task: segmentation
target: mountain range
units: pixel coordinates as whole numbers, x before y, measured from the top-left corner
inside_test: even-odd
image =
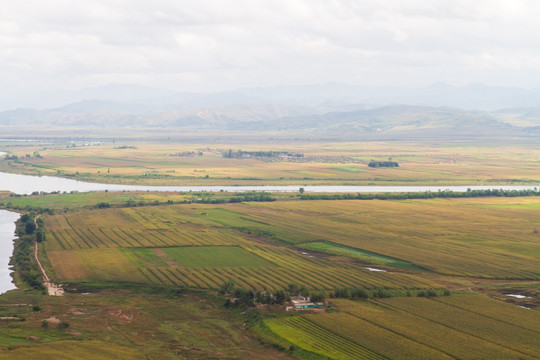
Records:
[[[125,85],[115,84],[68,93],[52,93],[40,100],[41,105],[34,108],[19,108],[0,112],[0,126],[109,127],[176,128],[246,131],[262,131],[310,130],[335,133],[344,132],[380,133],[442,129],[451,129],[455,132],[463,133],[472,129],[502,132],[519,132],[529,135],[537,132],[540,127],[540,88],[531,90],[503,87],[491,87],[479,84],[457,87],[441,84],[421,88],[369,87],[333,83],[322,85],[268,87],[264,88],[245,88],[227,92],[213,93],[197,93],[179,92],[136,85]],[[45,104],[62,104],[50,108]]]

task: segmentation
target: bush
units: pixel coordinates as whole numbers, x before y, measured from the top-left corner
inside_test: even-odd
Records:
[[[443,295],[445,296],[449,296],[451,295],[451,291],[449,289],[445,289]]]

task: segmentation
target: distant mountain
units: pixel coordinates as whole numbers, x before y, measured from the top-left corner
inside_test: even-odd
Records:
[[[88,89],[69,95],[78,100],[63,105],[41,110],[25,108],[0,112],[0,126],[110,127],[163,128],[179,128],[193,130],[246,131],[305,131],[340,135],[363,134],[367,137],[393,136],[397,134],[447,134],[462,137],[487,134],[526,136],[540,132],[540,89],[527,90],[514,88],[490,87],[480,84],[473,84],[460,88],[442,84],[421,88],[408,88],[364,87],[352,85],[336,84],[242,89],[235,91],[205,94],[178,92],[135,85],[112,85]]]
[[[405,134],[421,136],[439,137],[450,136],[463,138],[495,135],[502,136],[527,136],[538,133],[540,128],[540,109],[510,109],[493,112],[460,110],[455,108],[399,105],[349,111],[319,112],[315,109],[289,105],[263,104],[249,104],[218,107],[169,111],[152,111],[140,113],[126,103],[118,103],[103,101],[84,101],[56,109],[39,111],[22,109],[0,113],[0,126],[51,126],[58,127],[173,128],[189,130],[209,130],[255,132],[263,131],[276,132],[307,132],[340,136],[357,136],[361,135],[365,138],[395,137]]]
[[[189,109],[210,108],[258,103],[290,105],[313,109],[319,111],[340,111],[380,107],[392,105],[407,105],[439,107],[444,106],[470,110],[488,110],[492,111],[506,108],[535,107],[540,106],[540,89],[524,89],[508,87],[487,86],[482,84],[472,84],[460,87],[456,87],[440,83],[425,87],[379,87],[332,83],[309,85],[244,88],[231,91],[211,93],[176,92],[171,90],[155,88],[134,84],[111,84],[99,87],[89,88],[74,92],[64,91],[29,95],[0,99],[0,110],[11,110],[17,108],[51,109],[64,107],[74,103],[80,103],[84,107],[92,105],[92,101],[109,102],[107,110],[113,112],[126,112],[130,113],[143,112],[177,111]],[[99,109],[105,103],[94,103]],[[82,111],[92,112],[90,108]]]
[[[262,122],[285,117],[305,116],[314,112],[310,109],[289,105],[263,104],[252,104],[234,105],[209,108],[182,109],[182,107],[169,105],[164,112],[162,107],[150,104],[130,103],[121,103],[97,100],[86,100],[50,110],[19,109],[0,112],[0,125],[9,126],[32,126],[37,125],[76,126],[121,127],[125,126],[140,127],[171,127],[200,126],[226,128],[228,123],[237,123]],[[168,110],[174,107],[178,110]]]
[[[298,103],[304,106],[331,100],[338,100],[348,103],[360,103],[378,107],[398,104],[428,106],[442,106],[453,107],[470,110],[494,110],[511,107],[537,106],[540,102],[540,89],[529,90],[509,87],[493,87],[480,84],[472,84],[461,87],[456,87],[440,83],[425,87],[414,88],[396,87],[370,87],[332,83],[321,85],[299,86],[283,86],[267,88],[259,88],[241,89],[239,92],[270,101],[289,103]]]
[[[374,109],[360,110],[345,112],[332,112],[319,115],[313,115],[297,117],[282,118],[264,122],[254,122],[247,124],[236,123],[231,126],[235,129],[266,130],[309,129],[325,130],[329,131],[334,130],[372,132],[381,132],[403,130],[423,129],[462,128],[484,126],[488,128],[504,127],[508,126],[486,112],[473,112],[445,107],[431,107],[399,105],[395,106],[388,106]]]

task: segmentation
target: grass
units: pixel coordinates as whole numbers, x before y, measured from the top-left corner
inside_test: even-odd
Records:
[[[166,292],[157,292],[139,287],[138,292],[123,290],[93,290],[87,295],[74,293],[59,297],[44,296],[39,293],[16,290],[0,296],[0,310],[8,309],[27,320],[14,323],[0,322],[0,359],[179,359],[231,359],[248,357],[252,359],[289,359],[286,355],[276,350],[267,348],[248,336],[243,324],[245,318],[220,308],[221,301],[205,295],[188,294],[171,296]],[[59,329],[53,321],[49,320],[47,329],[42,327],[42,320],[54,318],[69,323],[67,330]],[[32,311],[32,305],[40,305],[41,311]],[[23,306],[12,306],[20,303],[31,304]]]
[[[326,242],[317,242],[302,244],[301,248],[332,254],[343,255],[358,259],[370,264],[380,264],[401,269],[421,271],[424,270],[408,262],[398,259],[358,249]]]

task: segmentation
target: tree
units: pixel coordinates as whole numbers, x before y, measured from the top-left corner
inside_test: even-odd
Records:
[[[43,228],[39,228],[36,233],[36,240],[39,244],[40,243],[46,240],[46,238],[45,234],[43,230]]]
[[[287,299],[287,297],[284,290],[276,290],[274,294],[274,299],[276,304],[283,304]]]
[[[312,294],[311,297],[311,301],[314,302],[324,302],[325,298],[326,298],[326,294],[324,290],[322,290],[317,293]]]
[[[309,296],[310,294],[309,289],[306,287],[308,286],[302,285],[299,290],[299,294],[305,297]]]
[[[34,233],[34,232],[36,229],[36,225],[32,222],[27,222],[25,226],[25,233],[29,235]]]
[[[289,294],[292,295],[298,295],[299,291],[300,288],[298,284],[294,283],[289,283],[288,286]]]
[[[302,187],[299,188],[299,193],[302,194],[305,192],[305,189]]]
[[[354,298],[366,299],[369,298],[369,294],[368,293],[365,289],[361,288],[353,288],[351,291],[351,297]]]

